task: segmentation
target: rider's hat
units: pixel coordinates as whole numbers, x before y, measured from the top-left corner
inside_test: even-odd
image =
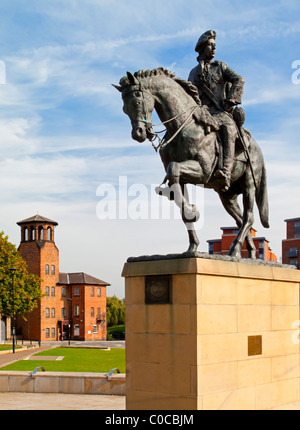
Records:
[[[207,31],[201,35],[196,45],[195,50],[195,51],[199,53],[202,49],[206,42],[211,38],[215,39],[216,37],[216,31],[212,30],[208,30],[210,31]]]

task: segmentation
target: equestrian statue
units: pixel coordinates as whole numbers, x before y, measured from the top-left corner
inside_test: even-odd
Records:
[[[249,258],[256,259],[256,249],[250,231],[254,221],[254,205],[256,201],[262,225],[269,228],[269,215],[265,164],[261,150],[248,130],[243,127],[245,116],[243,109],[237,106],[242,102],[244,79],[221,61],[214,61],[216,32],[210,29],[200,37],[195,49],[198,54],[198,64],[190,73],[188,81],[176,77],[174,73],[161,67],[153,70],[141,70],[132,74],[128,72],[120,81],[119,85],[114,85],[122,94],[124,112],[129,116],[132,126],[132,138],[142,143],[148,138],[159,153],[165,169],[166,175],[161,185],[155,189],[157,193],[175,201],[181,212],[182,219],[187,228],[189,239],[189,247],[185,254],[195,255],[199,242],[194,225],[200,216],[196,206],[190,203],[186,187],[187,184],[202,185],[217,192],[226,211],[234,218],[239,230],[230,248],[229,255],[238,259],[241,258],[241,249],[245,240]],[[153,130],[152,113],[154,108],[166,129],[166,133],[162,141]],[[242,194],[243,210],[239,207],[237,199]],[[155,147],[154,140],[159,138],[159,145]]]

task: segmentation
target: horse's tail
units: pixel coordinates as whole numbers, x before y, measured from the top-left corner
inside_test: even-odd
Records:
[[[255,194],[256,202],[258,207],[260,218],[262,224],[265,228],[269,228],[270,227],[269,222],[269,207],[268,203],[267,186],[267,181],[266,170],[264,162],[263,163],[261,172],[261,176],[258,187],[256,189],[256,196]]]

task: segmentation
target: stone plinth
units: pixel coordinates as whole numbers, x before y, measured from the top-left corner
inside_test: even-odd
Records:
[[[300,271],[287,268],[199,258],[177,258],[163,260],[131,262],[125,264],[122,275],[125,279],[126,325],[126,408],[133,410],[141,409],[148,410],[270,409],[299,400],[299,295]],[[168,293],[164,290],[169,281],[171,287]],[[162,287],[161,275],[169,275],[164,278]]]

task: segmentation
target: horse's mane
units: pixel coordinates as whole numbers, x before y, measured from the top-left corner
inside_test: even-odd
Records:
[[[201,100],[200,100],[197,87],[190,82],[176,77],[174,73],[169,70],[161,67],[150,70],[140,70],[134,73],[134,76],[138,79],[142,78],[146,78],[155,76],[164,76],[168,77],[172,79],[180,85],[186,92],[188,94],[192,97],[197,104],[201,105]],[[123,77],[120,81],[120,85],[124,88],[125,86],[129,85],[129,81],[127,77]]]

